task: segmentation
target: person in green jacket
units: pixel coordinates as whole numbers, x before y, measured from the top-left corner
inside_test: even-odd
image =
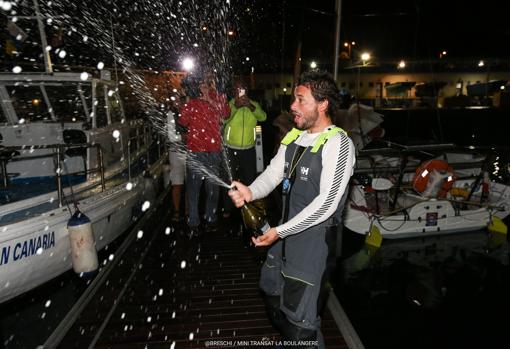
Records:
[[[235,97],[230,100],[229,105],[231,110],[230,117],[225,121],[223,139],[227,149],[230,168],[232,172],[232,179],[239,180],[244,183],[251,183],[256,177],[255,129],[258,122],[262,122],[266,120],[267,116],[258,103],[249,98],[246,84],[240,80],[236,80],[233,85],[233,96]],[[230,199],[226,196],[224,211],[224,217],[228,217],[233,206]]]

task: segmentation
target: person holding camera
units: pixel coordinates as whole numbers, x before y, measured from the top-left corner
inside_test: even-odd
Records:
[[[258,122],[263,122],[267,118],[266,114],[259,104],[249,98],[246,84],[240,80],[236,80],[233,85],[233,93],[234,97],[230,100],[229,104],[231,112],[229,117],[225,122],[224,126],[223,139],[227,149],[229,165],[233,179],[238,180],[244,183],[251,183],[256,177],[255,129]],[[229,218],[233,206],[231,200],[226,196],[224,211],[224,217]]]
[[[190,236],[199,236],[199,227],[201,223],[199,212],[199,201],[202,183],[205,187],[205,232],[217,231],[217,207],[219,196],[219,189],[212,177],[219,176],[221,157],[221,132],[220,128],[222,121],[230,115],[230,111],[225,94],[217,92],[213,77],[209,75],[202,75],[196,74],[187,76],[183,82],[186,94],[190,99],[182,108],[178,123],[187,128],[186,143],[187,147],[186,168],[186,187],[189,211],[188,224],[190,231]]]

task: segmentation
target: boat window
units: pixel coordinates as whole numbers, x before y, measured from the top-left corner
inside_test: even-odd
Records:
[[[56,117],[58,121],[71,122],[82,122],[86,121],[85,111],[82,98],[80,96],[77,85],[70,86],[62,85],[60,86],[46,86],[45,89]],[[91,104],[91,91],[89,87],[82,86],[81,88],[83,92],[85,103],[90,106]]]
[[[96,90],[96,102],[95,100],[96,106],[96,127],[99,128],[105,127],[108,125],[106,105],[105,102],[105,93],[106,87],[102,85],[99,85]]]
[[[46,105],[44,97],[39,86],[31,85],[18,85],[16,86],[6,86],[10,98],[14,109],[17,115],[18,119],[27,122],[34,121],[51,120],[51,117],[48,106]]]
[[[120,103],[120,99],[118,97],[118,93],[113,91],[114,90],[109,90],[108,93],[108,99],[110,110],[111,122],[114,123],[121,123],[123,118],[121,105]]]
[[[3,108],[0,107],[0,123],[6,123],[8,122],[7,118],[4,113]]]

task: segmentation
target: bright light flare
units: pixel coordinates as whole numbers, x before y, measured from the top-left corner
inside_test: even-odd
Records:
[[[186,71],[191,71],[194,67],[194,62],[192,58],[186,57],[188,58],[184,58],[182,62],[182,68]]]

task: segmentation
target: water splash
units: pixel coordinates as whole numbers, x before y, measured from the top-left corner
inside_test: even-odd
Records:
[[[185,56],[193,56],[198,63],[198,70],[213,73],[220,91],[224,89],[232,75],[232,66],[230,50],[233,44],[228,32],[236,25],[237,19],[229,1],[221,1],[217,0],[205,2],[195,1],[153,1],[149,3],[133,3],[129,1],[102,2],[96,1],[84,6],[61,0],[41,2],[42,14],[53,28],[68,28],[66,40],[78,36],[79,51],[83,51],[84,46],[96,48],[93,53],[99,57],[89,57],[100,71],[104,68],[106,61],[113,65],[116,80],[119,80],[119,70],[123,80],[117,81],[125,88],[129,88],[143,110],[144,116],[160,134],[167,138],[167,120],[166,113],[173,102],[181,97],[180,91],[150,82],[150,76],[161,76],[168,73],[160,69],[166,66],[178,64]],[[231,170],[227,160],[226,152],[222,150],[222,174],[226,175],[226,180],[215,174],[198,161],[190,159],[188,165],[219,185],[228,188],[232,180]],[[182,147],[175,144],[170,144],[171,149],[183,154],[187,151]],[[60,61],[73,57],[70,46]],[[146,67],[143,72],[139,67]]]

